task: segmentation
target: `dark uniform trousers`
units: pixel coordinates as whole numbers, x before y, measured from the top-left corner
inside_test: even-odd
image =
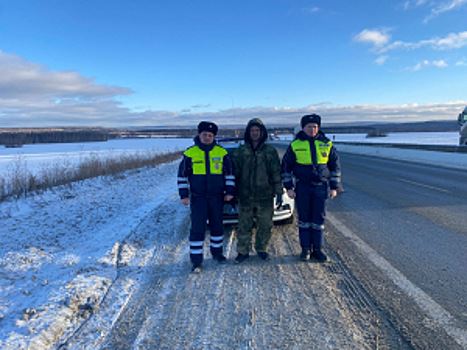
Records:
[[[207,221],[209,221],[210,236],[210,252],[214,257],[223,253],[223,234],[224,234],[222,221],[223,211],[223,194],[218,195],[208,196],[192,196],[190,200],[191,214],[191,227],[189,239],[190,243],[190,259],[193,264],[201,264],[203,260],[203,246],[207,225]]]
[[[315,185],[304,184],[299,181],[296,186],[296,202],[299,221],[298,225],[299,229],[299,234],[300,244],[302,248],[307,249],[320,250],[322,245],[325,216],[325,208],[326,200],[328,197],[328,186],[326,183]]]

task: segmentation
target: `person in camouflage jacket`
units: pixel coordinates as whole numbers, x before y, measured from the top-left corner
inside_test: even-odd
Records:
[[[267,130],[262,121],[257,117],[248,122],[244,136],[245,143],[232,153],[232,157],[239,201],[239,222],[237,236],[237,249],[238,255],[235,260],[239,264],[248,258],[252,240],[252,230],[256,224],[256,232],[255,249],[261,259],[268,260],[269,256],[267,249],[271,236],[273,209],[273,199],[275,195],[277,204],[282,203],[282,195],[283,191],[281,177],[280,160],[276,149],[265,142],[268,136]]]

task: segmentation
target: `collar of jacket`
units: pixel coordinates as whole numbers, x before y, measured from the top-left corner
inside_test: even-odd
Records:
[[[320,129],[315,137],[311,137],[305,134],[306,133],[302,130],[298,132],[295,138],[295,139],[306,140],[311,141],[309,142],[314,142],[314,140],[318,140],[321,141],[326,142],[326,143],[330,141]]]
[[[264,147],[265,143],[263,142],[258,143],[257,147],[255,148],[251,142],[245,142],[245,146],[249,148],[252,152],[256,152]]]
[[[206,152],[208,152],[212,150],[216,144],[217,144],[215,140],[210,144],[208,145],[202,144],[198,135],[194,138],[194,141],[195,145],[199,147],[202,150]]]

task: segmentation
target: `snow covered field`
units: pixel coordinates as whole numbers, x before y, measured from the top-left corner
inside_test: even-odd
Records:
[[[121,155],[156,153],[168,152],[181,150],[192,144],[192,138],[142,138],[140,139],[116,139],[103,142],[65,143],[43,144],[27,144],[20,148],[10,148],[0,147],[0,175],[5,177],[10,173],[14,172],[18,167],[34,175],[39,174],[42,169],[46,169],[52,166],[57,165],[75,166],[89,157],[94,156],[101,158],[117,157]]]
[[[89,316],[97,310],[122,269],[131,269],[131,277],[122,281],[112,296],[114,313],[98,320],[99,329],[92,336],[97,337],[108,330],[134,290],[142,283],[138,278],[156,257],[162,261],[165,254],[175,254],[166,247],[186,231],[188,210],[179,204],[176,189],[176,177],[177,161],[154,168],[135,170],[116,176],[109,176],[86,180],[67,186],[58,187],[40,194],[0,203],[0,304],[0,349],[43,349],[54,348],[73,334]],[[413,150],[391,150],[362,146],[351,146],[339,145],[338,149],[344,152],[362,152],[368,155],[403,158],[415,161],[433,163],[441,159],[446,166],[467,168],[467,154],[450,154]],[[177,245],[177,255],[188,257],[186,238]],[[191,144],[191,140],[176,139],[171,145],[179,149]],[[441,157],[450,156],[449,162]],[[55,153],[49,150],[48,155]]]

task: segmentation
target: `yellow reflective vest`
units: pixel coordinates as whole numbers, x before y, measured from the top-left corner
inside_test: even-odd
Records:
[[[295,139],[291,144],[292,150],[295,154],[297,163],[303,165],[307,165],[316,164],[320,165],[327,164],[329,160],[329,157],[332,146],[332,141],[325,142],[318,140],[314,140],[314,146],[316,153],[316,161],[317,162],[313,163],[312,154],[311,148],[309,140],[305,140]]]
[[[222,175],[223,169],[223,162],[224,156],[228,153],[225,149],[217,145],[214,146],[209,152],[208,157],[206,157],[206,152],[202,150],[199,146],[195,145],[196,146],[191,147],[184,152],[184,155],[191,158],[193,171],[193,175],[205,175],[209,174],[218,175]],[[206,160],[208,160],[208,165],[206,164]]]

